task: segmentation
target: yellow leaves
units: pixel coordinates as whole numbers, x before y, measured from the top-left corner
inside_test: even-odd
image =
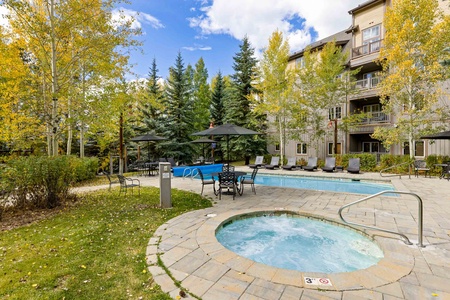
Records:
[[[144,274],[148,273],[147,272],[147,270],[145,269],[141,272]]]
[[[81,265],[80,268],[84,269],[88,268],[84,265]]]

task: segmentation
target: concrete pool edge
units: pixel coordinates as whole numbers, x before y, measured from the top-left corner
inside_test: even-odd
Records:
[[[353,227],[345,225],[338,221],[319,215],[297,211],[291,209],[277,208],[272,209],[265,208],[257,209],[248,209],[226,212],[210,218],[196,231],[199,238],[199,246],[206,254],[238,272],[277,283],[294,286],[302,288],[317,289],[318,285],[311,285],[305,284],[304,277],[323,278],[327,278],[331,280],[332,286],[321,285],[320,289],[335,291],[353,290],[373,288],[385,285],[394,282],[407,275],[411,272],[414,265],[414,257],[407,245],[397,239],[387,238],[379,236],[372,237],[366,233],[365,235],[373,239],[380,247],[384,254],[384,258],[380,260],[377,264],[366,269],[349,272],[327,274],[323,273],[303,272],[292,270],[282,269],[262,264],[241,256],[227,249],[217,241],[215,234],[218,227],[229,219],[248,214],[278,212],[284,211],[333,223],[364,233],[364,232]],[[240,261],[237,264],[235,260]]]

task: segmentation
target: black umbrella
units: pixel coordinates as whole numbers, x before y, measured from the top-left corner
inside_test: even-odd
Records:
[[[212,135],[216,136],[226,136],[227,143],[228,161],[229,162],[230,161],[229,142],[229,136],[232,135],[255,135],[262,134],[255,131],[242,127],[232,124],[225,124],[215,127],[206,129],[206,130],[194,133],[191,135],[204,136],[208,136]]]
[[[201,139],[197,139],[193,141],[192,142],[192,143],[205,144],[210,144],[218,142],[216,141],[211,139],[205,138],[199,138]],[[204,151],[204,144],[202,147],[202,152],[203,156],[205,156]]]
[[[421,139],[450,139],[450,131],[445,131],[443,132],[442,132],[431,135],[421,137]]]
[[[147,135],[143,135],[132,138],[131,141],[137,142],[141,142],[148,141],[146,142],[157,141],[166,140],[167,138],[162,137],[150,134],[145,134]],[[148,143],[148,158],[150,161],[150,143]]]

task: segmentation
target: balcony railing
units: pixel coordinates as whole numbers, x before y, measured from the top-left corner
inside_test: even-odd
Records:
[[[357,80],[355,84],[355,89],[371,89],[376,88],[376,87],[380,81],[379,77],[371,77],[373,78],[368,78],[360,80]]]
[[[352,58],[355,58],[360,57],[366,55],[373,54],[371,53],[379,52],[382,45],[382,41],[380,40],[378,41],[373,42],[357,47],[352,49]]]
[[[364,118],[361,123],[363,125],[367,124],[386,123],[390,122],[390,117],[384,113],[382,112],[370,112],[369,114],[368,112],[368,117]]]

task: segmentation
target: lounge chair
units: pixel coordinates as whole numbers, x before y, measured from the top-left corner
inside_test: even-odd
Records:
[[[334,172],[336,169],[336,161],[335,157],[326,157],[325,165],[326,166],[322,167],[322,171],[329,172]]]
[[[253,191],[256,196],[255,184],[254,186],[256,176],[258,171],[258,168],[255,168],[252,173],[249,179],[248,175],[244,176],[241,177],[240,184],[240,189],[238,189],[238,192],[241,196],[243,193],[245,183],[246,184],[250,184]]]
[[[167,163],[168,161],[171,165],[171,167],[175,167],[176,165],[175,159],[172,157],[171,157],[167,159]]]
[[[247,165],[251,168],[261,168],[263,165],[263,158],[265,157],[261,156],[256,156],[255,162],[256,163]]]
[[[308,164],[305,166],[303,166],[303,170],[311,171],[315,171],[313,170],[317,169],[317,164],[318,158],[316,157],[309,157],[308,160]]]
[[[349,160],[349,164],[347,170],[347,172],[352,173],[356,173],[356,174],[360,172],[360,158],[350,158]]]
[[[272,169],[279,168],[279,161],[280,157],[276,156],[273,156],[271,159],[271,160],[270,164],[267,164],[263,166],[267,169]]]
[[[426,167],[426,161],[422,160],[417,160],[415,161],[414,162],[414,167],[415,177],[418,177],[419,173],[422,172],[423,172],[425,177],[430,174],[429,173],[430,169]]]
[[[288,170],[294,170],[298,168],[299,166],[296,165],[296,157],[289,157],[286,165],[282,166],[283,169]]]

